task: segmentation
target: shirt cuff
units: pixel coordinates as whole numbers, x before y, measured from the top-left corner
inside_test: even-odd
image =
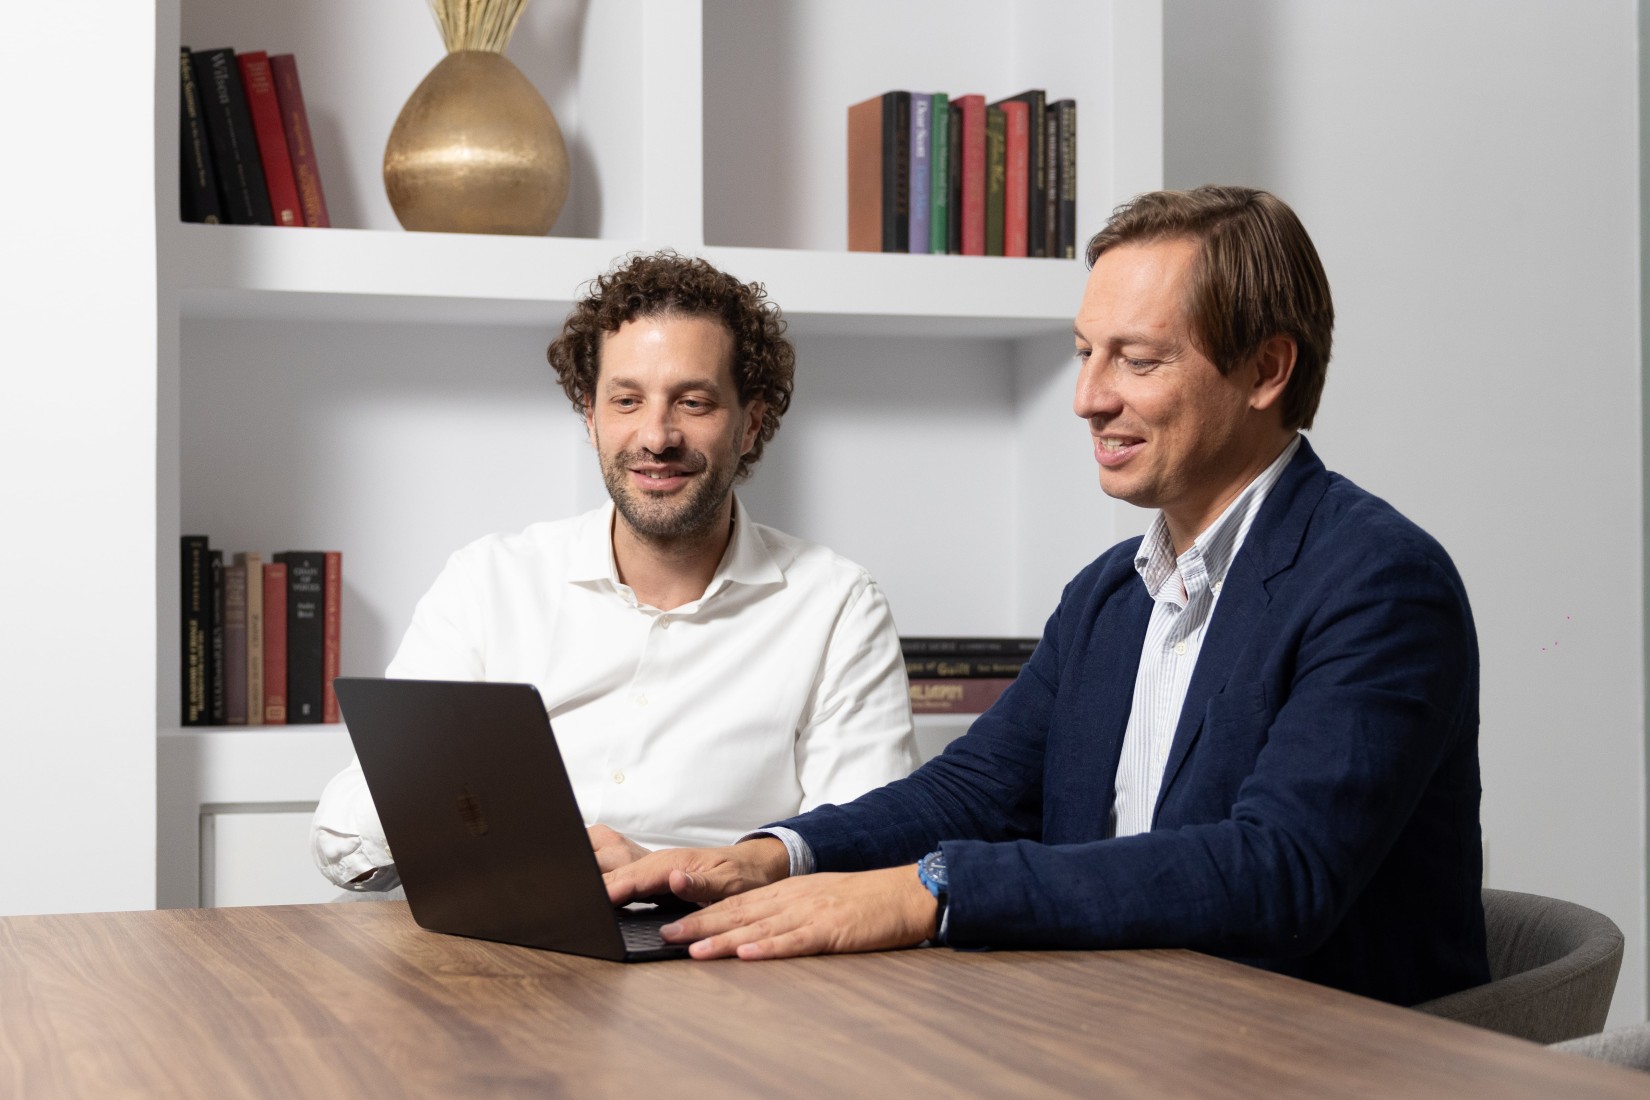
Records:
[[[780,826],[774,826],[753,832],[739,838],[740,841],[769,836],[780,840],[786,848],[789,861],[789,876],[812,874],[815,869],[814,853],[808,844],[796,831]]]

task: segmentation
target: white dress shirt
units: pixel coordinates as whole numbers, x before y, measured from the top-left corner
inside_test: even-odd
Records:
[[[387,673],[390,677],[528,682],[542,693],[585,822],[606,824],[648,848],[729,844],[756,824],[788,817],[826,802],[843,802],[909,773],[916,761],[906,675],[892,615],[878,586],[863,569],[828,550],[751,522],[736,497],[734,535],[702,598],[665,612],[641,603],[617,575],[611,546],[612,504],[570,519],[533,525],[518,535],[490,535],[455,553],[424,599]],[[386,889],[399,879],[357,761],[325,788],[312,832],[316,862],[331,881],[352,888]],[[375,872],[364,886],[351,880]]]
[[[1131,708],[1115,782],[1115,797],[1110,817],[1111,835],[1128,836],[1149,831],[1174,734],[1207,629],[1225,577],[1267,495],[1298,448],[1300,437],[1296,435],[1280,455],[1239,494],[1177,559],[1164,517],[1159,513],[1137,551],[1135,567],[1155,602],[1140,657]]]

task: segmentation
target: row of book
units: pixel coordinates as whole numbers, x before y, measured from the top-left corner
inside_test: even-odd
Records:
[[[988,709],[1014,680],[1037,646],[1038,638],[946,637],[902,637],[901,644],[908,678],[913,714],[979,714]]]
[[[340,672],[341,553],[329,551],[290,551],[274,554],[267,563],[258,552],[235,553],[226,564],[224,552],[210,547],[208,536],[186,535],[181,538],[182,724],[186,726],[335,723],[340,720],[332,682]]]
[[[261,51],[238,54],[229,48],[196,51],[183,46],[180,56],[180,215],[185,222],[324,227],[330,224],[295,59],[291,54],[268,55]]]
[[[1075,100],[1048,102],[1045,91],[1036,88],[988,105],[983,96],[891,91],[848,107],[848,244],[849,250],[1001,256],[1075,258],[1076,250],[1077,137]]]

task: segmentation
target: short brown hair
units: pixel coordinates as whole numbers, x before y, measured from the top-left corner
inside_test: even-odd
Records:
[[[730,366],[741,406],[761,397],[766,405],[759,434],[751,450],[740,458],[736,478],[746,478],[789,407],[794,381],[795,353],[778,306],[768,299],[761,283],[743,283],[699,258],[685,257],[669,249],[651,254],[632,254],[588,285],[586,296],[576,303],[546,355],[573,407],[583,416],[595,398],[603,339],[628,321],[665,315],[711,318],[722,323],[732,338],[733,354]]]
[[[1244,187],[1207,185],[1188,191],[1145,192],[1117,208],[1105,227],[1089,241],[1086,254],[1089,267],[1110,247],[1172,239],[1193,239],[1201,244],[1189,281],[1186,310],[1195,340],[1223,374],[1254,354],[1265,340],[1278,334],[1292,337],[1298,350],[1294,371],[1283,398],[1282,412],[1285,428],[1310,428],[1322,393],[1331,352],[1334,311],[1329,285],[1314,245],[1295,213],[1281,200],[1268,192]]]

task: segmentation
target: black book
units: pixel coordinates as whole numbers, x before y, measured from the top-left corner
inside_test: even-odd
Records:
[[[287,724],[317,724],[322,722],[324,699],[324,553],[319,551],[288,551],[274,554],[274,560],[287,566]]]
[[[1058,177],[1059,123],[1056,111],[1052,105],[1045,110],[1043,117],[1045,172],[1044,231],[1045,244],[1044,255],[1053,258],[1060,256],[1058,240],[1058,208],[1059,198]]]
[[[1016,654],[1005,656],[983,656],[970,654],[962,656],[907,657],[904,662],[909,680],[1007,678],[1015,678],[1030,654]]]
[[[946,657],[966,657],[1026,658],[1035,650],[1039,639],[1034,637],[923,636],[925,637],[901,637],[902,654],[907,660]]]
[[[225,662],[224,615],[223,607],[224,585],[224,563],[222,550],[208,550],[209,600],[210,613],[208,634],[209,642],[208,682],[209,688],[209,725],[224,725],[228,721],[224,678]]]
[[[203,116],[189,48],[182,46],[180,55],[180,218],[187,222],[218,223],[222,220],[221,209],[205,120]]]
[[[224,220],[231,224],[275,225],[251,117],[234,51],[228,48],[192,52],[195,77],[207,125]]]
[[[951,140],[949,146],[949,198],[947,240],[947,253],[954,255],[961,255],[963,151],[962,130],[962,109],[954,103],[949,106]]]
[[[910,91],[892,91],[883,95],[882,158],[883,176],[883,252],[909,252],[910,196],[910,127],[911,95]]]
[[[1038,89],[1021,93],[998,102],[1025,101],[1028,106],[1028,133],[1027,256],[1044,257],[1049,255],[1047,247],[1046,210],[1048,179],[1048,156],[1045,119],[1046,109],[1046,96],[1044,90]]]
[[[205,726],[211,723],[210,699],[211,613],[211,577],[207,536],[186,535],[181,537],[181,710],[181,724],[185,726]]]
[[[1056,189],[1058,193],[1056,216],[1055,250],[1050,254],[1063,258],[1076,258],[1077,137],[1077,105],[1073,99],[1064,99],[1052,104],[1048,110],[1057,118],[1058,143],[1056,149]]]

